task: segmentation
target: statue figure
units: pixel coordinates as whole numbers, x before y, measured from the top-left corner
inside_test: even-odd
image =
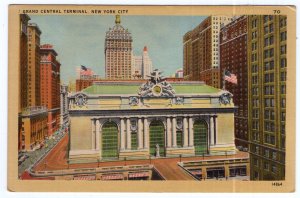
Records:
[[[145,83],[140,86],[139,93],[138,93],[140,97],[160,97],[158,96],[167,97],[173,97],[175,96],[175,92],[171,85],[167,82],[166,82],[164,77],[161,76],[162,72],[161,72],[157,69],[155,69],[150,73],[151,74],[146,76],[150,78],[146,83]],[[152,87],[153,88],[156,85],[159,85],[161,88],[158,95],[156,92],[154,95]]]
[[[156,157],[160,157],[159,146],[159,144],[156,144]]]

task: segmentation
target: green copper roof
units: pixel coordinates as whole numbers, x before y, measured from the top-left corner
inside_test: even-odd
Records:
[[[89,94],[95,95],[100,94],[112,94],[116,95],[121,94],[130,94],[134,95],[138,94],[139,88],[140,88],[140,84],[110,84],[104,84],[98,85],[100,84],[95,84],[91,86],[90,86],[83,90],[84,93]],[[176,94],[209,94],[216,93],[220,91],[221,90],[204,84],[193,84],[175,83],[171,83],[174,90],[175,90]]]
[[[134,94],[138,93],[139,87],[140,86],[132,85],[92,85],[83,90],[84,93],[91,94]]]

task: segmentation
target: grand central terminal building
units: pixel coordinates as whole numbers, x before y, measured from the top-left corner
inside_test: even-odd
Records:
[[[90,86],[80,92],[75,93],[69,96],[70,133],[69,148],[69,160],[71,164],[83,161],[103,161],[117,159],[139,159],[164,157],[229,155],[237,153],[234,142],[234,114],[235,108],[232,100],[232,96],[229,92],[211,87],[201,82],[184,81],[176,82],[168,82],[161,77],[161,72],[154,70],[151,74],[150,79],[144,83],[132,82],[104,81],[95,82]]]

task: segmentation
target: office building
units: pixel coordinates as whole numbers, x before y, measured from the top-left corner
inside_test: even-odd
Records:
[[[221,28],[220,35],[220,86],[222,89],[224,85],[226,90],[233,94],[233,101],[236,107],[239,107],[235,113],[235,143],[240,150],[248,151],[248,73],[247,50],[247,16],[240,16],[235,18],[234,18],[232,22]],[[225,70],[229,71],[237,76],[237,85],[229,82],[223,81],[223,76]]]
[[[188,80],[198,81],[196,80],[204,81],[208,85],[219,88],[220,84],[219,64],[219,36],[221,25],[225,25],[231,22],[232,17],[226,16],[209,16],[203,21],[195,28],[184,35],[183,40],[183,61],[184,79]]]
[[[248,110],[248,127],[249,131],[251,178],[253,180],[285,180],[285,162],[286,132],[285,128],[286,110],[286,84],[287,62],[286,56],[287,50],[287,45],[286,41],[287,37],[287,16],[261,15],[251,15],[248,19],[248,73],[249,77],[248,82]]]
[[[105,43],[105,77],[108,79],[132,79],[133,70],[132,65],[132,42],[133,42],[131,34],[128,29],[125,29],[121,24],[121,20],[119,15],[117,15],[115,21],[115,26],[111,28],[106,32]]]
[[[52,136],[53,133],[59,129],[60,125],[60,67],[61,65],[57,59],[57,53],[51,44],[44,44],[40,46],[41,58],[40,64],[41,70],[41,101],[42,105],[47,107],[48,111],[48,136]]]

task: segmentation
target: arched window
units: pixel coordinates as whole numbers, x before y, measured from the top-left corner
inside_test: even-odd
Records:
[[[163,123],[161,121],[155,120],[156,121],[152,121],[149,128],[150,128],[150,154],[155,156],[156,155],[157,145],[159,146],[159,150],[160,156],[165,156],[165,131]]]
[[[115,122],[109,121],[104,124],[102,128],[102,158],[117,158],[118,156],[118,147],[119,143],[118,132],[118,128]]]
[[[209,153],[208,152],[208,145],[207,141],[208,133],[208,127],[205,121],[203,120],[196,120],[194,123],[194,139],[195,155],[200,155]]]

